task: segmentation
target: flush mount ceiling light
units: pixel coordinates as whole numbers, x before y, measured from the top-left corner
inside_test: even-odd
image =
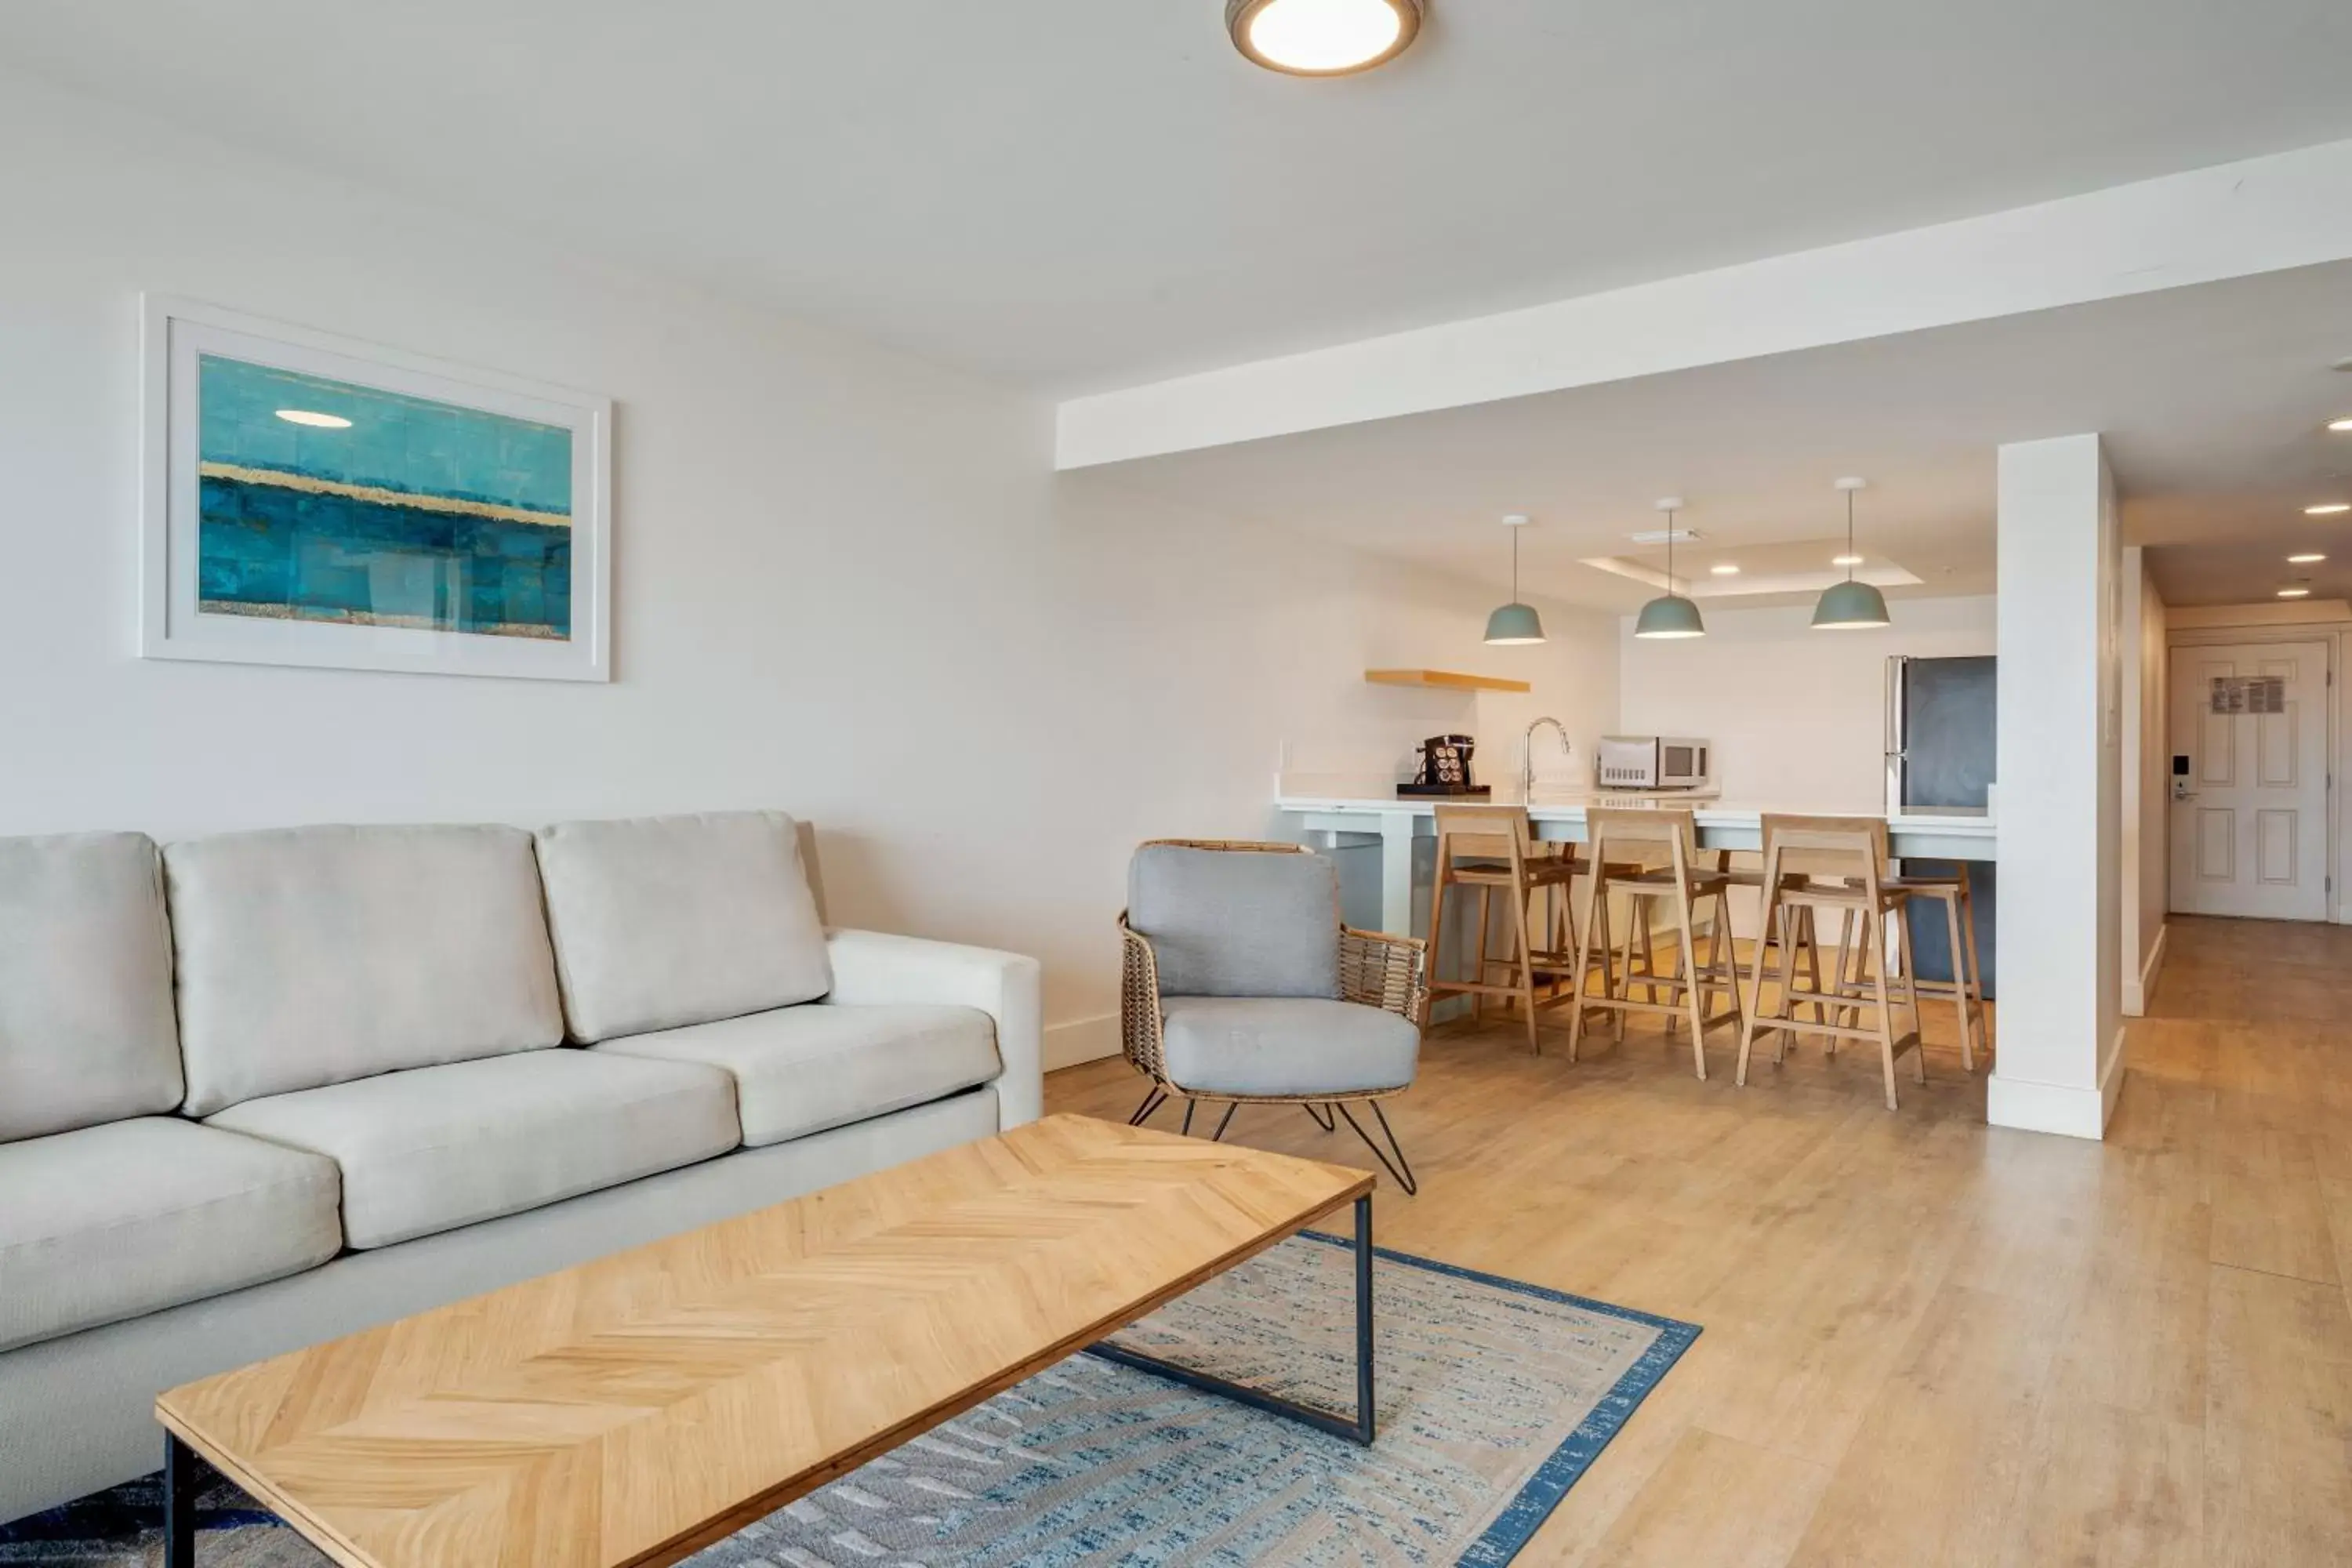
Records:
[[[2287,562],[2292,564],[2312,564],[2325,562],[2328,558],[2322,552],[2300,552],[2286,557]]]
[[[1531,520],[1521,513],[1505,516],[1503,523],[1512,533],[1512,601],[1492,611],[1483,641],[1492,646],[1517,646],[1540,644],[1547,640],[1537,610],[1518,600],[1518,533]]]
[[[2352,432],[2352,416],[2331,420],[2326,427],[2330,432]]]
[[[1712,574],[1719,576],[1734,576],[1740,574],[1741,568],[1736,563],[1724,563],[1712,565],[1710,569]]]
[[[1861,554],[1848,552],[1832,557],[1832,565],[1843,567],[1850,567],[1861,564],[1864,559]]]
[[[2307,597],[2312,591],[2307,585],[2292,585],[2276,590],[2276,596],[2284,599]]]
[[[1654,506],[1667,514],[1666,542],[1666,594],[1645,604],[1640,611],[1633,636],[1645,639],[1677,639],[1706,636],[1703,619],[1696,603],[1677,594],[1673,562],[1674,546],[1678,531],[1675,526],[1675,515],[1685,503],[1680,497],[1660,499]]]
[[[1823,591],[1811,623],[1813,629],[1861,629],[1886,626],[1891,620],[1883,594],[1873,584],[1855,581],[1851,569],[1862,560],[1853,549],[1854,494],[1867,485],[1862,478],[1841,478],[1833,487],[1845,493],[1849,546],[1839,561],[1848,568],[1847,579]]]
[[[321,428],[341,429],[352,427],[352,421],[346,417],[317,411],[289,408],[275,410],[276,416],[281,420],[300,426]]]
[[[1244,56],[1264,68],[1286,74],[1318,77],[1340,76],[1372,69],[1397,57],[1412,45],[1422,24],[1423,0],[1228,0],[1226,21],[1233,41]]]
[[[2304,509],[2305,515],[2316,516],[2336,515],[2352,511],[2352,502],[2331,502],[2311,505]]]

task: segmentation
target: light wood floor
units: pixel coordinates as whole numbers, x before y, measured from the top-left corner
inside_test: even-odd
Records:
[[[1695,1321],[1706,1331],[1518,1559],[1527,1565],[2039,1564],[2348,1564],[2352,1556],[2352,929],[2177,919],[2153,1015],[2130,1026],[2130,1079],[2105,1144],[1987,1129],[1982,1079],[1961,1075],[1949,1009],[1928,1004],[1928,1086],[1901,1063],[1902,1110],[1884,1110],[1875,1051],[1845,1047],[1832,1063],[1809,1040],[1741,1091],[1731,1083],[1736,1040],[1717,1030],[1706,1083],[1692,1078],[1687,1043],[1638,1022],[1622,1046],[1590,1040],[1581,1064],[1530,1057],[1515,1021],[1433,1033],[1418,1085],[1391,1110],[1423,1184],[1417,1200],[1383,1184],[1375,1213],[1382,1244]],[[1244,1107],[1228,1135],[1258,1146],[1370,1164],[1349,1134],[1323,1135],[1298,1110]],[[1048,1108],[1124,1117],[1140,1098],[1137,1079],[1116,1059],[1052,1075]]]

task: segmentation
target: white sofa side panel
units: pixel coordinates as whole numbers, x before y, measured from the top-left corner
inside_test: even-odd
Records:
[[[987,1088],[795,1141],[751,1149],[541,1208],[367,1252],[348,1253],[317,1268],[246,1289],[0,1353],[0,1522],[13,1520],[155,1470],[162,1463],[162,1436],[152,1413],[156,1394],[178,1384],[664,1237],[993,1134],[1001,1118],[994,1092]]]
[[[836,928],[827,932],[835,985],[824,1001],[845,1005],[922,1003],[968,1005],[987,1013],[994,1022],[1003,1071],[995,1085],[1004,1131],[1037,1120],[1043,1113],[1041,966],[1035,959],[1007,952],[867,931]]]

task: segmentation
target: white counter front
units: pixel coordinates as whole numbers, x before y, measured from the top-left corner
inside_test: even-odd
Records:
[[[1376,837],[1382,848],[1382,930],[1404,934],[1412,930],[1413,840],[1433,836],[1434,799],[1281,795],[1276,806],[1300,835],[1337,834],[1339,843]],[[1702,848],[1760,851],[1762,816],[1802,808],[1748,805],[1710,799],[1623,798],[1586,793],[1549,795],[1539,791],[1527,809],[1537,838],[1580,843],[1589,839],[1586,815],[1590,807],[1692,807]],[[1889,817],[1891,852],[1898,858],[1990,862],[1995,858],[1996,833],[1991,815],[1983,808],[1937,808]],[[1463,804],[1490,804],[1483,799],[1465,799]]]

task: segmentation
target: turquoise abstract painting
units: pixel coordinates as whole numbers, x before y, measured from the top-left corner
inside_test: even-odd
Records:
[[[196,608],[200,614],[564,641],[573,637],[574,432],[569,428],[209,353],[197,358],[198,489]]]

